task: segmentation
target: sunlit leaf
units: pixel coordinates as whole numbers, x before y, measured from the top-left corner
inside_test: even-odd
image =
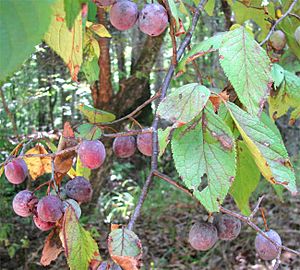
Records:
[[[86,118],[87,118],[89,122],[93,124],[97,123],[108,122],[114,121],[116,117],[111,113],[94,108],[83,104],[79,104],[77,107]]]

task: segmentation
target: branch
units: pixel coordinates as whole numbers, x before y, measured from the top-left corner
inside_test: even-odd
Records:
[[[300,256],[300,252],[279,244],[270,238],[268,236],[265,232],[260,229],[257,225],[252,222],[250,216],[252,216],[256,213],[259,208],[259,205],[263,198],[262,196],[252,213],[249,217],[243,215],[232,211],[221,206],[219,208],[220,212],[230,215],[238,219],[247,224],[258,233],[260,234],[267,239],[272,243],[279,249],[285,250],[296,255]],[[164,180],[183,191],[194,199],[198,201],[193,195],[192,192],[167,176],[157,171],[154,171],[153,174]]]
[[[262,46],[267,42],[274,31],[276,27],[283,19],[289,15],[294,7],[298,1],[299,0],[294,0],[292,4],[290,6],[286,13],[281,16],[274,24],[266,37],[260,44],[260,46]]]
[[[151,184],[154,173],[157,169],[159,149],[158,148],[158,131],[157,133],[158,126],[158,122],[159,118],[156,112],[152,125],[152,148],[151,167],[150,172],[143,187],[142,191],[135,209],[128,224],[128,229],[132,230],[137,219],[140,214],[141,208],[146,197],[148,193],[149,188]],[[200,11],[202,11],[207,0],[201,0],[194,13],[191,27],[177,51],[177,62],[181,58],[185,50],[189,45],[196,26],[198,22],[200,15]],[[161,89],[161,93],[159,103],[165,98],[169,86],[175,70],[175,66],[172,61],[171,64],[163,82]]]

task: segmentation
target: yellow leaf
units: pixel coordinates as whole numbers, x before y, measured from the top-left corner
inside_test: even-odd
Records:
[[[51,158],[49,157],[42,157],[44,158],[38,157],[27,157],[23,159],[26,163],[28,167],[29,173],[33,180],[35,180],[40,176],[46,173],[51,173]],[[46,154],[48,153],[45,148],[41,145],[36,145],[35,147],[29,150],[25,153],[26,155],[31,154]]]
[[[94,24],[90,22],[87,22],[86,25],[91,31],[100,37],[112,38],[111,37],[111,36],[107,29],[106,29],[104,25],[100,24]]]
[[[47,33],[45,34],[44,38],[46,42],[64,61],[67,65],[70,71],[71,76],[74,81],[77,81],[77,75],[79,71],[83,59],[82,38],[83,37],[82,30],[82,22],[81,13],[79,13],[74,22],[73,27],[69,30],[66,23],[66,14],[64,10],[64,4],[63,0],[59,0],[53,7],[52,20]]]

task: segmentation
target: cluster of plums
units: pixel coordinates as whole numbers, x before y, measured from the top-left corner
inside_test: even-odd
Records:
[[[84,203],[90,201],[92,194],[92,188],[90,182],[83,177],[78,176],[67,182],[65,188],[61,188],[58,196],[51,193],[39,199],[35,195],[34,193],[28,190],[23,190],[17,193],[13,200],[13,209],[16,214],[22,217],[28,217],[33,215],[33,220],[37,228],[43,231],[47,231],[54,227],[61,218],[66,210],[70,205],[74,210],[78,219],[81,215],[81,209],[79,203]]]
[[[141,31],[146,34],[152,36],[157,36],[164,32],[168,24],[168,17],[166,9],[161,5],[157,3],[146,4],[140,12],[137,5],[137,4],[131,1],[127,0],[95,0],[96,4],[100,6],[108,6],[112,5],[110,12],[110,21],[113,26],[117,29],[122,31],[127,30],[133,27],[136,23]]]
[[[281,51],[286,45],[287,41],[286,36],[284,32],[280,30],[275,30],[270,37],[269,42],[273,49],[277,51]],[[294,37],[298,44],[300,45],[300,26],[298,26],[294,33]]]
[[[229,241],[235,239],[239,234],[241,230],[241,224],[240,220],[232,216],[225,214],[218,214],[214,219],[213,223],[206,222],[196,223],[191,227],[188,240],[192,247],[197,250],[202,251],[206,251],[213,247],[218,240],[224,240]],[[273,243],[260,234],[257,234],[255,241],[255,248],[257,252],[261,259],[266,260],[271,260],[275,259],[278,255],[280,251]],[[279,245],[281,245],[281,239],[277,232],[273,230],[269,230],[265,232],[267,236]]]

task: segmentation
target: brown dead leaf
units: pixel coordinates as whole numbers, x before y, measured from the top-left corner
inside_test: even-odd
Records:
[[[111,224],[111,231],[118,229],[120,226],[119,224]]]
[[[26,163],[28,168],[29,173],[33,180],[35,180],[40,176],[44,175],[46,173],[51,173],[51,158],[49,157],[27,157],[23,159]],[[26,155],[31,154],[49,154],[46,150],[42,145],[38,144],[37,145],[29,150],[25,153]]]
[[[59,228],[58,230],[57,228],[52,231],[51,232],[46,239],[45,242],[42,253],[42,258],[41,256],[40,262],[43,266],[47,266],[48,265],[58,257],[58,255],[65,249],[63,249],[61,241],[59,237]]]
[[[211,102],[214,108],[214,111],[217,112],[219,108],[221,102],[221,98],[218,96],[210,96],[209,99]]]

